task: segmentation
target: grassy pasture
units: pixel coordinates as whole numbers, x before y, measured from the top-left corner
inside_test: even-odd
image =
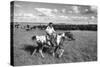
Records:
[[[60,58],[53,57],[53,56],[47,53],[44,53],[45,58],[42,58],[38,52],[33,56],[34,55],[31,55],[32,50],[33,52],[33,47],[31,46],[35,46],[38,45],[34,42],[36,41],[32,41],[31,38],[33,35],[45,35],[45,32],[42,30],[40,30],[36,29],[38,30],[27,31],[20,29],[14,29],[14,42],[13,46],[14,50],[14,65],[16,66],[31,65],[44,64],[48,64],[63,63],[79,62],[94,61],[98,60],[97,59],[97,32],[95,31],[71,31],[74,35],[76,40],[74,41],[65,41],[64,44],[65,48],[64,46],[65,51],[62,57]],[[66,32],[64,31],[58,31],[60,30],[56,31],[59,33],[60,32]]]

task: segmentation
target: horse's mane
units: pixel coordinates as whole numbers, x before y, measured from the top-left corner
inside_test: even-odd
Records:
[[[61,35],[63,33],[58,33],[58,35]]]

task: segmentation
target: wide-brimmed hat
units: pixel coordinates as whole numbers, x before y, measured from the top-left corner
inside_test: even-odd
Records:
[[[54,23],[51,22],[47,25],[52,25]]]

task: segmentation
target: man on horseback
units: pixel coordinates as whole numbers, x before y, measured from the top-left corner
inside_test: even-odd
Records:
[[[46,31],[48,43],[50,45],[53,47],[55,45],[54,42],[55,44],[56,33],[53,27],[53,24],[54,23],[50,22],[47,27],[45,31]]]

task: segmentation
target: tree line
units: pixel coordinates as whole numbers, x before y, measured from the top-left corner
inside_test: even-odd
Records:
[[[96,24],[92,25],[94,24],[84,25],[61,25],[57,24],[59,25],[55,24],[57,25],[53,25],[54,29],[57,30],[84,30],[93,31],[97,31],[97,25]],[[28,31],[35,29],[38,29],[45,30],[47,26],[45,25],[39,25],[35,26],[34,24],[34,26],[27,24],[23,26],[23,25],[18,24],[14,26],[16,27],[14,28],[20,28],[20,27]]]

